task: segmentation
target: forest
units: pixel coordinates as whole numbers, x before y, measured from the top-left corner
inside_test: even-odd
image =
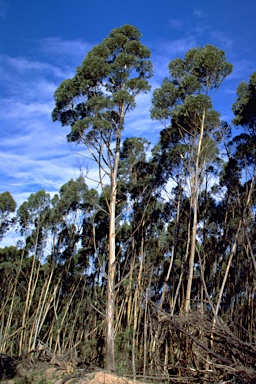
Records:
[[[162,127],[157,145],[152,148],[144,137],[123,137],[127,114],[136,107],[136,97],[151,90],[150,79],[153,75],[150,50],[142,44],[140,31],[135,26],[125,25],[113,31],[87,54],[72,79],[64,80],[54,94],[55,104],[51,119],[71,128],[66,140],[84,147],[97,167],[99,188],[90,188],[86,173],[67,181],[53,197],[45,190],[35,191],[18,207],[8,188],[0,196],[0,241],[13,230],[21,237],[16,245],[0,247],[0,352],[9,356],[22,356],[29,353],[38,358],[49,351],[89,367],[99,367],[133,377],[164,382],[195,383],[256,383],[256,192],[255,188],[256,146],[256,72],[238,86],[234,103],[232,124],[221,120],[221,112],[213,109],[213,97],[223,82],[232,72],[233,66],[228,62],[224,51],[210,45],[191,49],[183,57],[170,61],[168,68],[169,74],[158,88],[153,90],[152,103],[149,113]]]

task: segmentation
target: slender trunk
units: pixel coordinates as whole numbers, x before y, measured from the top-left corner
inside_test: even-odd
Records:
[[[68,311],[71,305],[75,295],[79,286],[79,284],[82,279],[82,275],[79,282],[77,282],[72,285],[70,294],[71,294],[69,301],[67,302],[63,313],[61,313],[61,321],[57,331],[57,338],[54,350],[55,353],[58,352],[60,353],[63,352],[60,342],[60,334],[64,327],[64,322],[65,322]],[[63,342],[65,338],[63,335]]]
[[[192,181],[192,197],[193,219],[192,234],[191,245],[191,249],[189,263],[189,269],[187,281],[186,297],[185,302],[185,312],[188,313],[190,309],[190,304],[192,284],[194,268],[194,264],[196,245],[196,239],[198,220],[198,194],[199,172],[199,162],[201,150],[204,131],[205,115],[205,109],[202,114],[202,117],[200,130],[200,134],[197,147],[196,155],[195,170],[194,177]]]
[[[113,166],[113,170],[111,174],[111,191],[109,209],[109,248],[108,271],[107,292],[106,315],[107,334],[106,337],[106,369],[111,371],[115,371],[115,361],[114,340],[114,336],[115,328],[114,330],[115,308],[115,283],[116,261],[116,216],[116,205],[117,183],[117,174],[120,152],[121,130],[120,128],[117,138],[116,143],[115,157]]]
[[[28,321],[30,309],[31,307],[34,294],[37,284],[39,274],[40,264],[37,263],[37,250],[39,238],[39,231],[40,227],[39,225],[36,231],[36,237],[34,245],[34,253],[32,257],[32,262],[27,291],[24,312],[23,310],[22,323],[22,328],[23,328],[20,336],[19,347],[19,355],[21,355],[25,347],[28,335],[27,323]]]
[[[21,254],[21,258],[13,286],[11,302],[8,311],[9,311],[7,320],[4,332],[4,335],[2,331],[2,330],[4,326],[4,322],[2,319],[1,335],[0,333],[1,339],[1,340],[5,340],[8,336],[11,330],[12,321],[13,315],[13,310],[15,298],[18,282],[19,277],[21,272],[24,256],[25,250],[23,249]],[[6,350],[8,344],[4,343],[1,348],[2,352]],[[4,304],[3,311],[5,310],[5,306],[8,302],[6,299],[6,304]],[[2,313],[2,317],[4,320],[4,312]]]
[[[136,379],[136,339],[137,329],[139,321],[138,322],[139,314],[139,298],[141,286],[142,273],[144,266],[144,237],[142,237],[141,244],[141,248],[140,255],[141,259],[139,271],[137,280],[137,284],[134,295],[134,322],[133,326],[132,345],[132,362],[133,378]]]
[[[164,371],[168,378],[168,365],[169,351],[168,340],[165,340],[165,347],[164,362]]]
[[[233,244],[231,248],[230,255],[226,268],[224,276],[220,290],[219,295],[218,301],[215,309],[217,315],[218,313],[223,295],[224,290],[226,283],[229,271],[232,261],[234,254],[235,254],[237,245],[238,239],[242,224],[244,223],[245,219],[244,217],[250,203],[252,194],[254,189],[255,174],[252,179],[250,187],[247,198],[246,203],[242,212],[242,216],[239,222],[235,237]]]
[[[127,298],[128,296],[127,313],[127,326],[130,327],[132,326],[132,309],[133,291],[134,293],[133,284],[133,275],[135,266],[136,256],[134,236],[132,239],[132,260],[130,268],[129,282],[128,287]]]
[[[183,294],[184,293],[180,292],[180,289],[182,282],[184,271],[184,264],[186,263],[188,256],[189,252],[190,240],[190,221],[188,227],[187,243],[185,255],[184,260],[181,267],[181,271],[177,287],[176,289],[174,298],[172,303],[171,314],[171,318],[174,314],[177,301],[179,294],[183,301]],[[180,306],[181,308],[181,305]]]
[[[114,341],[114,325],[115,303],[115,290],[114,286],[115,282],[115,272],[116,268],[115,257],[116,259],[115,250],[115,196],[113,196],[110,206],[111,211],[110,214],[109,239],[109,250],[108,271],[107,294],[106,319],[107,328],[106,351],[106,369],[113,371],[115,370]]]
[[[143,357],[143,376],[147,375],[146,374],[147,358],[147,347],[148,339],[147,341],[148,325],[147,315],[148,309],[149,291],[151,284],[151,278],[149,284],[149,285],[146,289],[145,305],[144,318],[144,336]],[[152,277],[152,272],[151,275]]]
[[[28,350],[32,350],[35,349],[36,345],[36,341],[44,323],[46,317],[50,308],[51,303],[53,299],[53,296],[51,297],[48,296],[53,275],[54,271],[53,267],[48,278],[45,282],[43,287],[42,288],[37,310],[36,309],[34,324],[33,324],[29,340],[28,346]],[[33,328],[35,332],[32,332]]]
[[[167,289],[167,284],[169,280],[173,264],[175,249],[176,248],[178,223],[179,223],[180,207],[180,192],[178,196],[177,210],[175,226],[174,237],[173,244],[171,250],[171,255],[170,262],[167,274],[165,280],[163,289],[159,305],[160,312],[159,313],[161,312]]]
[[[242,221],[241,219],[239,222],[239,224],[236,233],[234,242],[231,248],[230,255],[226,268],[224,276],[220,290],[219,295],[218,301],[215,309],[216,315],[218,315],[219,310],[221,302],[223,296],[224,290],[228,275],[229,271],[232,261],[234,255],[236,250],[238,238],[240,232]]]
[[[248,226],[246,221],[245,214],[250,202],[251,196],[253,193],[255,188],[255,184],[256,168],[254,168],[254,171],[252,179],[250,185],[250,190],[249,188],[247,199],[246,206],[243,212],[243,220],[244,230],[246,237],[248,248],[252,261],[254,268],[254,269],[256,273],[256,261],[254,253],[252,248],[251,241],[248,229]],[[240,204],[241,206],[241,201]]]

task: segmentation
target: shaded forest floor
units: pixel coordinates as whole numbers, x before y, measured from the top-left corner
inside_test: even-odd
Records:
[[[216,384],[237,383],[255,383],[255,377],[250,379],[247,376],[247,379],[241,375],[240,380],[216,381],[212,380],[213,378],[205,377],[205,381],[203,380],[196,381],[196,379],[193,375],[185,377],[179,376],[164,377],[164,375],[159,374],[143,377],[139,375],[137,380],[132,379],[132,375],[127,376],[123,376],[98,369],[91,370],[87,368],[83,368],[73,367],[72,364],[65,362],[63,366],[47,361],[43,362],[39,361],[33,364],[26,361],[21,361],[14,368],[4,372],[0,379],[0,383],[7,384],[156,384],[179,383],[187,384],[188,383],[212,383]]]
[[[72,369],[72,367],[68,366],[66,368],[54,367],[47,362],[37,364],[32,368],[28,369],[23,365],[18,366],[14,376],[10,373],[9,375],[4,375],[0,381],[6,384],[133,384],[143,384],[142,381],[136,381],[110,373],[103,371],[97,371],[89,372],[83,369]]]

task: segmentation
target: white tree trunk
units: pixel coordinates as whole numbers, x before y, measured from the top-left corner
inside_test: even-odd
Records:
[[[191,249],[189,261],[189,269],[187,281],[186,297],[185,302],[185,308],[184,306],[185,313],[188,313],[190,309],[190,304],[192,284],[194,269],[194,264],[196,245],[196,238],[198,222],[198,198],[199,170],[200,162],[199,162],[202,145],[203,136],[204,132],[205,116],[205,109],[202,114],[201,124],[200,131],[200,135],[198,141],[197,149],[196,153],[195,170],[194,176],[192,182],[192,197],[193,219],[192,234],[191,245]]]

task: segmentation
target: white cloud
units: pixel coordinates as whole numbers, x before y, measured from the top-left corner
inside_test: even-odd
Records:
[[[64,40],[55,36],[54,38],[47,38],[40,40],[39,44],[39,48],[40,54],[43,54],[47,60],[47,61],[52,62],[66,72],[65,78],[73,76],[75,72],[76,67],[79,66],[89,50],[91,50],[94,44],[80,40]]]
[[[156,141],[158,141],[158,135],[161,128],[160,124],[158,122],[154,121],[150,118],[150,111],[152,96],[152,92],[148,92],[147,94],[142,94],[137,97],[136,104],[136,109],[128,113],[125,126],[126,128],[123,135],[125,139],[125,137],[140,137],[145,138],[153,144],[156,144]]]
[[[21,198],[42,189],[59,191],[60,186],[75,176],[73,164],[73,157],[65,137],[67,130],[52,122],[51,113],[54,106],[53,93],[59,84],[56,80],[63,72],[61,68],[48,62],[21,57],[5,57],[1,56],[2,68],[2,78],[3,90],[0,101],[0,111],[2,118],[1,130],[0,155],[1,191],[9,190],[20,204]]]
[[[188,36],[173,40],[161,42],[156,48],[156,50],[167,56],[171,58],[175,58],[180,55],[184,55],[188,50],[196,46],[197,46],[196,36],[192,35],[188,35]]]
[[[31,120],[34,118],[39,118],[43,116],[51,116],[53,105],[52,101],[47,103],[43,102],[41,103],[37,101],[33,102],[25,102],[21,100],[18,100],[14,98],[10,99],[5,99],[2,106],[0,107],[0,111],[5,111],[6,115],[5,116],[1,115],[5,118],[3,119],[10,121],[10,119],[20,119],[22,125],[22,120],[25,119]],[[42,85],[42,92],[40,92],[43,99],[43,94],[44,92],[48,94],[49,89],[47,89],[47,83],[45,89],[42,84],[40,84],[39,89]],[[37,87],[37,91],[35,89],[34,92],[38,91]],[[55,89],[52,86],[51,89]]]
[[[42,72],[46,70],[49,71],[53,71],[54,67],[48,63],[38,61],[30,60],[26,58],[22,57],[8,57],[7,55],[6,59],[7,65],[12,67],[14,71],[15,70],[19,72],[36,71]]]
[[[69,55],[72,56],[76,55],[77,56],[85,55],[92,47],[92,43],[84,42],[81,40],[64,40],[60,38],[56,37],[51,37],[53,38],[47,38],[40,40],[41,44],[41,50],[48,54],[51,54],[63,56]]]
[[[8,76],[10,73],[16,75],[23,72],[28,72],[31,74],[33,74],[32,70],[38,72],[50,71],[54,73],[58,68],[46,62],[30,59],[22,56],[14,57],[6,55],[0,55],[1,66],[2,65],[3,66],[2,71],[5,68],[7,72]]]
[[[59,154],[59,158],[40,159],[28,153],[21,154],[11,153],[0,153],[1,173],[5,175],[1,185],[1,191],[9,190],[8,185],[4,185],[4,178],[9,183],[12,190],[11,193],[15,193],[15,197],[21,193],[29,194],[44,188],[47,191],[54,191],[58,192],[60,186],[67,182],[69,179],[78,177],[79,171],[71,166],[74,162],[72,154],[67,152],[65,153]]]

